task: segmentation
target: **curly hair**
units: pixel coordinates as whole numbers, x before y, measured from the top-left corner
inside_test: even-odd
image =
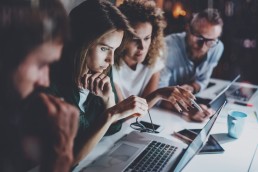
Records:
[[[118,7],[121,11],[127,18],[132,26],[140,22],[150,22],[153,28],[152,31],[152,39],[148,52],[144,61],[143,60],[143,64],[151,66],[155,64],[157,58],[161,57],[161,53],[164,51],[165,47],[163,31],[166,26],[165,18],[164,18],[162,10],[156,6],[156,3],[152,0],[125,0],[123,4],[122,4]],[[121,51],[120,49],[121,53],[120,56],[116,55],[115,61],[116,65],[119,65],[119,60],[123,54],[123,50]],[[134,35],[130,34],[129,34],[127,35],[129,39]]]

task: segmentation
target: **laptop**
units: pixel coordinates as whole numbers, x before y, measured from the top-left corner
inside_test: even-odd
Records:
[[[187,148],[185,150],[185,147],[179,143],[160,137],[150,134],[146,133],[142,133],[134,131],[125,136],[120,140],[116,143],[112,149],[102,156],[98,158],[92,163],[88,166],[82,169],[82,171],[89,172],[121,172],[143,171],[150,172],[148,171],[162,172],[173,171],[178,172],[182,170],[189,162],[201,149],[205,144],[212,128],[222,108],[225,106],[226,102],[224,102],[220,107],[214,114],[201,131]]]
[[[210,100],[211,99],[206,99],[198,97],[196,97],[197,99],[197,103],[202,104],[204,104],[216,111],[221,105],[222,104],[227,100],[227,96],[226,93],[229,89],[240,77],[240,75],[237,76],[224,88],[220,91],[214,99]]]

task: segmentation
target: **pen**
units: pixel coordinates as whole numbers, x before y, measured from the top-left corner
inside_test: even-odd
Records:
[[[250,107],[254,107],[253,106],[252,104],[244,103],[235,101],[232,103],[239,105]]]
[[[201,112],[203,112],[202,108],[192,99],[190,99],[191,103]]]

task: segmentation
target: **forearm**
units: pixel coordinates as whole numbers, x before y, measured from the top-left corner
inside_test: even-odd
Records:
[[[45,172],[45,171],[58,172],[62,171],[63,172],[69,172],[72,166],[73,160],[73,146],[70,144],[65,144],[65,146],[60,146],[56,148],[50,153],[50,152],[44,156],[43,161],[41,164],[40,169],[40,171]]]
[[[159,90],[160,89],[158,89],[154,91],[145,97],[146,100],[148,104],[149,109],[153,107],[158,101],[162,99],[162,97],[158,94]]]
[[[105,105],[106,110],[107,109],[114,106],[116,104],[115,101],[114,93],[113,92],[110,96],[105,99],[104,97],[103,99]]]
[[[98,143],[107,131],[114,120],[111,118],[109,117],[111,116],[110,113],[107,113],[108,118],[102,118],[96,122],[94,126],[88,135],[85,139],[85,141],[82,146],[77,152],[75,152],[74,164],[75,164],[79,163],[82,159],[88,155]]]

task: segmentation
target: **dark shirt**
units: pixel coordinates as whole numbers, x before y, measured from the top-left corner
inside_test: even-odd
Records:
[[[89,94],[84,104],[84,113],[79,107],[79,99],[80,101],[79,91],[78,87],[75,85],[71,86],[62,84],[59,84],[58,81],[52,81],[51,87],[47,90],[47,92],[58,97],[62,97],[63,98],[69,103],[77,107],[80,111],[79,123],[79,127],[77,135],[75,141],[75,152],[77,152],[77,149],[82,146],[85,142],[85,140],[90,132],[90,131],[94,126],[98,120],[98,119],[102,118],[103,113],[105,110],[105,106],[103,102],[102,98],[90,93]],[[122,121],[121,120],[117,122],[113,124],[112,124],[106,133],[105,136],[114,134],[120,130],[122,125]],[[116,103],[117,103],[118,99],[116,91],[114,86],[112,74],[112,73],[111,69],[108,75],[110,78],[111,83],[115,98]]]

